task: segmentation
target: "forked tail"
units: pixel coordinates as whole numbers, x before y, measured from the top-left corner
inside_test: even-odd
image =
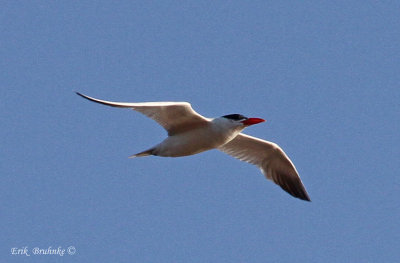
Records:
[[[152,148],[147,150],[146,150],[142,152],[129,156],[128,158],[144,157],[146,156],[155,155],[153,154],[154,148]]]

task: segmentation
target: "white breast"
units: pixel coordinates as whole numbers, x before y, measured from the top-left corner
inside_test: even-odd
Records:
[[[169,157],[175,157],[191,155],[212,149],[218,148],[233,139],[243,129],[235,127],[231,127],[223,124],[218,121],[212,121],[209,125],[186,132],[173,135],[168,137],[162,142],[156,146],[153,152],[154,155]]]

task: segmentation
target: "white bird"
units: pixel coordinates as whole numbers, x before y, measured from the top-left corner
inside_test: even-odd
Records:
[[[192,155],[205,151],[213,149],[218,149],[238,159],[252,164],[258,166],[266,177],[274,182],[287,192],[293,196],[304,200],[311,201],[294,165],[285,153],[277,144],[241,133],[244,128],[265,121],[259,118],[248,118],[239,114],[231,114],[216,118],[206,118],[194,111],[189,102],[148,102],[136,103],[114,102],[96,99],[76,92],[78,95],[91,101],[114,107],[129,108],[139,112],[154,120],[162,126],[168,133],[168,137],[160,143],[149,149],[133,155],[129,158],[147,156],[152,155],[166,157],[178,157]]]

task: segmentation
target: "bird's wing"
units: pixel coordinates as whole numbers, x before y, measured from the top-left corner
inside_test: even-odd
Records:
[[[114,107],[129,108],[139,112],[154,120],[167,130],[168,134],[171,135],[179,133],[202,126],[209,125],[209,120],[194,111],[189,102],[148,102],[136,103],[114,102],[96,99],[83,94],[75,92],[80,96],[89,100],[95,102]]]
[[[277,144],[241,133],[231,141],[220,147],[218,149],[238,159],[255,165],[259,167],[266,178],[272,180],[284,190],[293,196],[310,202],[310,199],[304,186],[299,176],[295,167],[291,161],[281,148]]]

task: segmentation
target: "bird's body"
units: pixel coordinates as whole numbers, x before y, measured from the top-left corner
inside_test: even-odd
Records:
[[[233,114],[227,115],[217,118],[206,118],[195,112],[189,103],[185,102],[157,102],[129,103],[113,102],[96,99],[79,93],[77,94],[89,100],[110,106],[116,107],[129,108],[137,111],[153,119],[166,129],[168,133],[168,137],[160,143],[149,149],[129,157],[139,157],[153,155],[165,157],[178,157],[192,155],[212,149],[218,149],[238,159],[258,166],[266,177],[282,187],[286,191],[290,194],[303,200],[310,201],[307,193],[293,164],[287,156],[279,146],[273,143],[241,133],[243,129],[251,125],[265,121],[263,119],[255,118],[248,118],[238,114]]]
[[[221,119],[213,119],[202,125],[192,130],[168,136],[164,141],[152,148],[151,154],[164,157],[179,157],[193,155],[205,151],[217,148],[232,140],[245,127],[239,127],[231,125],[226,125],[228,121]]]

